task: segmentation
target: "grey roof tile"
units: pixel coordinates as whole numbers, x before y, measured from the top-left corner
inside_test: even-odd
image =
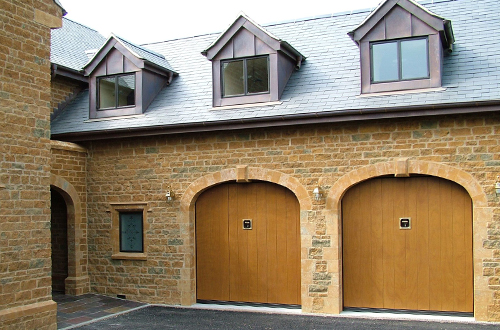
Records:
[[[91,50],[95,50],[99,48],[105,43],[106,39],[96,31],[86,26],[63,17],[62,22],[63,26],[59,29],[55,29],[51,30],[51,63],[66,67],[78,71],[82,69],[85,64],[89,61],[89,56],[84,52]]]
[[[498,8],[497,0],[433,0],[423,4],[429,10],[452,21],[456,41],[453,53],[444,58],[443,86],[446,90],[421,93],[410,93],[398,95],[380,95],[372,97],[360,97],[359,49],[347,34],[364,20],[369,12],[338,14],[319,18],[268,25],[265,29],[286,40],[307,57],[301,68],[293,73],[282,95],[281,104],[273,106],[266,105],[229,109],[212,109],[211,63],[200,53],[219,36],[213,34],[144,45],[149,49],[164,56],[180,75],[161,91],[143,115],[131,118],[100,121],[88,121],[88,92],[82,93],[52,121],[52,133],[89,132],[113,129],[195,124],[314,113],[424,105],[448,104],[452,102],[476,102],[500,99],[500,42],[498,38],[483,38],[486,31],[491,37],[500,34],[500,16],[494,8]]]

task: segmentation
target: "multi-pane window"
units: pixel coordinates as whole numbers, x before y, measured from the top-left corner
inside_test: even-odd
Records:
[[[428,38],[413,38],[411,39],[406,39],[383,42],[378,42],[370,44],[371,52],[371,80],[373,83],[398,81],[420,79],[429,78]]]
[[[269,73],[268,56],[262,56],[260,57],[248,58],[235,60],[225,61],[221,63],[222,91],[222,97],[250,95],[269,92]]]
[[[98,109],[110,109],[136,105],[135,104],[135,73],[128,74],[97,78],[98,98],[97,103],[98,105]]]
[[[144,252],[143,243],[143,211],[138,211],[136,212],[119,212],[119,230],[120,252],[137,252],[141,253]]]

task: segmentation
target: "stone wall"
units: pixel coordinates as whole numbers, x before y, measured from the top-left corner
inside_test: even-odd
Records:
[[[56,305],[51,299],[50,222],[50,98],[50,28],[61,27],[62,10],[51,0],[40,0],[27,2],[15,0],[0,0],[0,169],[0,232],[2,244],[0,246],[0,328],[47,329],[56,329]]]
[[[435,175],[455,181],[467,188],[475,204],[474,217],[475,317],[479,320],[498,320],[499,292],[498,280],[500,212],[494,190],[495,179],[500,169],[500,114],[489,114],[419,119],[384,120],[312,126],[219,132],[87,142],[86,146],[89,152],[87,165],[89,270],[91,289],[95,292],[110,295],[124,294],[131,299],[155,303],[190,305],[195,302],[194,201],[202,190],[218,183],[246,176],[285,185],[297,195],[301,206],[302,258],[302,305],[304,311],[338,313],[341,309],[341,252],[339,244],[339,202],[344,191],[357,182],[378,175],[393,175],[406,166],[410,173]],[[148,202],[146,239],[148,243],[147,260],[113,260],[112,233],[110,203],[134,204]],[[319,185],[326,197],[320,201],[313,201],[312,192]],[[175,195],[173,202],[166,200],[165,193],[170,186]]]
[[[65,293],[70,294],[77,295],[89,292],[88,267],[87,222],[86,224],[87,212],[87,168],[86,161],[87,153],[86,149],[72,143],[56,141],[51,141],[51,188],[61,195],[65,201],[68,212],[67,213],[68,269],[68,276],[65,282]]]

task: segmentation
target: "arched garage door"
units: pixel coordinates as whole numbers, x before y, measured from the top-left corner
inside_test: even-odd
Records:
[[[251,183],[228,183],[219,185],[201,193],[196,204],[197,300],[206,300],[287,304],[300,306],[300,255],[299,204],[297,199],[291,191],[276,184],[260,182]]]
[[[368,180],[349,189],[342,200],[343,224],[343,267],[344,307],[467,312],[473,312],[472,210],[472,200],[464,188],[450,181],[433,177],[411,177],[409,178],[380,178]]]

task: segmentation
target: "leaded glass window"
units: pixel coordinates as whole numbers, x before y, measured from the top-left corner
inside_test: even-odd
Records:
[[[137,212],[120,212],[119,215],[120,239],[120,252],[143,252],[143,211]]]

